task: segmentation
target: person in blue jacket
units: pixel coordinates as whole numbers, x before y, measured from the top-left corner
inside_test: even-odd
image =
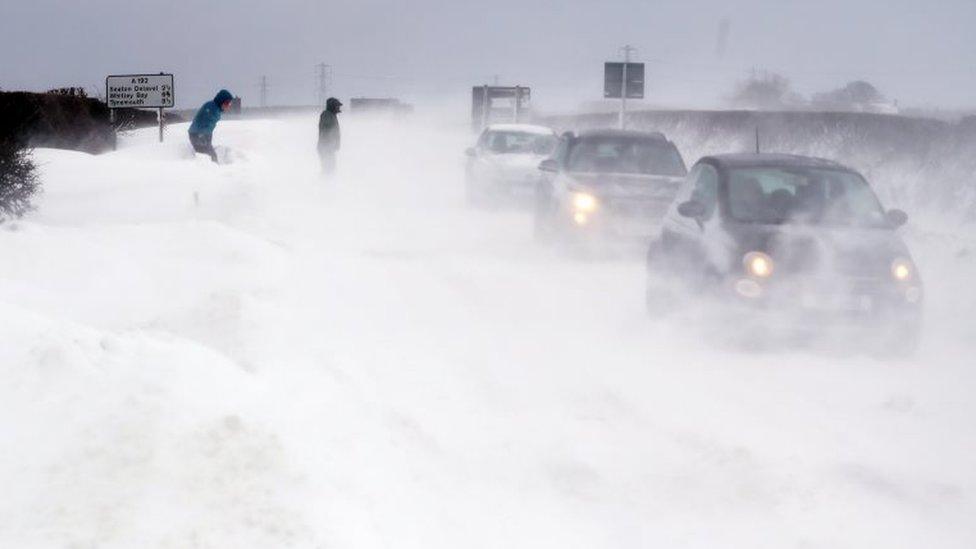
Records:
[[[230,109],[233,98],[232,94],[226,89],[222,89],[216,95],[214,99],[203,104],[197,112],[189,129],[189,138],[194,151],[206,154],[216,163],[217,156],[212,144],[213,131],[222,114]]]

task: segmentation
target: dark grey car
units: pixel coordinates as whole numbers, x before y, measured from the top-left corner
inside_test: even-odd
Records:
[[[539,168],[544,173],[536,188],[535,215],[536,237],[544,241],[557,239],[572,242],[599,240],[641,240],[645,243],[653,235],[687,171],[683,160],[675,145],[660,133],[612,130],[592,130],[578,134],[563,134],[551,159],[544,160]]]
[[[676,295],[663,281],[680,280],[693,294],[717,296],[755,312],[795,313],[787,318],[802,323],[833,327],[849,322],[868,329],[883,328],[896,346],[913,347],[920,325],[923,290],[913,258],[895,230],[908,220],[901,210],[886,210],[861,174],[834,162],[816,158],[770,154],[736,154],[703,157],[692,169],[664,219],[660,237],[652,242],[648,252],[647,307],[655,314]]]

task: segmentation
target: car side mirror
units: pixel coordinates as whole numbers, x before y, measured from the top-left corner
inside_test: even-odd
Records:
[[[677,210],[680,215],[700,221],[704,218],[707,212],[704,204],[696,200],[689,200],[679,204]]]
[[[898,209],[892,209],[887,211],[885,216],[888,222],[891,226],[895,228],[899,227],[903,225],[908,221],[908,217],[907,213],[902,210]]]
[[[558,172],[558,165],[557,160],[550,158],[544,160],[539,164],[538,169],[545,172]]]
[[[469,157],[474,157],[476,156],[476,152],[475,148],[467,148],[465,151],[465,155]]]

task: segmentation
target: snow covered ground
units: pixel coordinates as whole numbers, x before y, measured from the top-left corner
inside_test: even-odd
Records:
[[[636,260],[578,262],[535,247],[526,212],[470,212],[463,207],[461,154],[471,137],[462,128],[419,121],[400,126],[346,117],[339,180],[323,183],[317,175],[314,118],[271,121],[224,121],[215,140],[231,148],[234,164],[219,167],[189,154],[181,126],[171,127],[167,144],[157,145],[152,129],[127,136],[119,151],[96,157],[63,151],[37,150],[46,189],[35,214],[0,230],[0,547],[51,547],[636,548],[970,548],[976,545],[976,332],[976,236],[971,228],[951,233],[916,224],[905,229],[928,288],[927,331],[917,358],[890,362],[855,353],[749,352],[715,347],[681,324],[648,320],[642,309],[643,266]]]

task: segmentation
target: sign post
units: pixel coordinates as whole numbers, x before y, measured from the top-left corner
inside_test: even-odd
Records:
[[[175,95],[174,78],[172,74],[160,73],[153,74],[110,75],[106,79],[106,101],[114,121],[114,110],[120,108],[136,108],[157,109],[159,128],[159,140],[163,143],[164,131],[164,109],[175,107]]]
[[[625,56],[625,62],[605,62],[604,81],[604,98],[619,98],[621,101],[618,121],[620,129],[626,129],[627,99],[644,99],[644,64],[630,62],[630,53],[635,50],[630,45],[623,48]]]

